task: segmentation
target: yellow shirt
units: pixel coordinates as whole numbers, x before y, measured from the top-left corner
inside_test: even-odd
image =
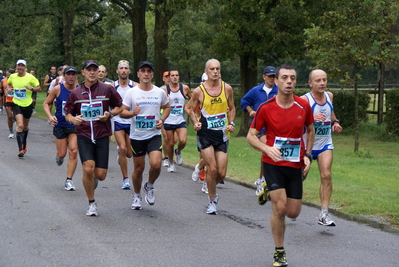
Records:
[[[8,80],[8,84],[12,85],[15,93],[15,89],[26,89],[26,97],[22,97],[22,99],[18,99],[15,95],[12,102],[22,107],[27,107],[31,105],[32,103],[32,91],[25,88],[26,84],[27,85],[31,87],[36,87],[40,84],[38,80],[32,75],[28,73],[27,73],[23,76],[22,77],[18,76],[18,73],[14,73],[9,76]]]

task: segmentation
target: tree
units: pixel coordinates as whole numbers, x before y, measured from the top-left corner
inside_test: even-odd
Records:
[[[212,47],[220,56],[231,59],[237,55],[240,60],[240,78],[241,82],[240,95],[242,96],[255,85],[260,72],[258,72],[258,59],[261,59],[269,65],[273,65],[289,58],[300,58],[304,49],[302,45],[304,41],[303,32],[305,25],[309,25],[309,20],[316,14],[316,6],[310,5],[316,1],[265,0],[256,1],[252,0],[220,0],[215,2],[220,4],[220,8],[215,7],[214,13],[208,14],[210,22],[216,25],[214,40]],[[248,115],[246,113],[241,116],[241,127],[237,136],[243,136],[247,134],[249,123]]]
[[[353,86],[355,91],[355,124],[354,128],[355,138],[354,152],[358,152],[359,147],[358,88],[358,82],[361,78],[359,73],[361,69],[370,66],[375,66],[380,62],[387,62],[392,57],[397,59],[398,53],[397,39],[389,35],[387,30],[395,23],[397,17],[398,7],[396,1],[381,1],[361,0],[347,1],[340,0],[331,2],[332,10],[325,12],[321,18],[320,24],[306,30],[305,32],[307,36],[306,45],[308,48],[308,55],[317,62],[317,66],[328,71],[332,77],[342,77],[344,82]],[[385,45],[388,41],[392,43],[389,47]]]
[[[133,55],[134,67],[138,66],[139,62],[142,61],[147,60],[148,49],[147,44],[147,39],[148,37],[146,27],[146,14],[147,4],[148,4],[146,0],[112,0],[111,2],[117,5],[123,9],[129,17],[132,25]]]

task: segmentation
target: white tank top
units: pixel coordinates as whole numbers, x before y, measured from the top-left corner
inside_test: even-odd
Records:
[[[185,114],[184,109],[186,101],[186,100],[183,94],[182,90],[180,90],[180,83],[179,86],[179,90],[176,92],[172,92],[174,91],[170,90],[169,98],[169,102],[171,109],[170,114],[165,121],[165,124],[169,124],[176,125],[180,124],[186,121],[185,118]]]
[[[321,122],[314,122],[315,132],[315,138],[314,143],[313,150],[321,150],[327,147],[325,146],[331,146],[327,149],[333,149],[332,139],[331,134],[331,117],[333,109],[333,104],[332,106],[331,100],[328,93],[324,92],[326,100],[324,104],[318,104],[315,100],[312,94],[309,92],[304,95],[308,98],[308,101],[312,109],[314,115],[321,113],[326,115],[325,121]]]

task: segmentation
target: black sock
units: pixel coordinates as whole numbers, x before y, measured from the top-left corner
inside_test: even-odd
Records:
[[[67,180],[72,180],[72,178],[68,178],[67,176]]]
[[[23,144],[25,147],[26,148],[27,137],[28,135],[29,130],[25,131],[23,131]]]
[[[23,132],[17,132],[16,138],[17,140],[19,151],[23,150],[22,149],[23,139],[23,134],[24,136]]]
[[[284,251],[284,247],[275,247],[275,250],[278,251]]]
[[[89,204],[94,203],[96,201],[94,200],[89,200]]]

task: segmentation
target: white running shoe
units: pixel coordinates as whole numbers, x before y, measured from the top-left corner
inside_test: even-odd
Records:
[[[176,170],[175,164],[173,163],[169,163],[169,168],[168,166],[167,172],[175,172]]]
[[[320,214],[319,216],[318,223],[319,225],[330,226],[336,226],[334,221],[331,218],[329,214],[330,213],[323,213],[325,214]]]
[[[163,165],[162,163],[163,167],[169,167],[169,159],[168,158],[164,158],[163,161]]]
[[[68,179],[66,179],[65,184],[65,188],[63,188],[67,191],[75,191],[75,187],[72,180]]]
[[[200,170],[199,165],[198,163],[195,167],[195,168],[192,174],[192,180],[195,182],[197,182],[199,178],[201,173],[201,168]]]
[[[181,152],[178,152],[176,148],[174,151],[175,157],[175,161],[177,164],[178,165],[182,165],[183,161],[181,154]]]
[[[146,182],[143,187],[145,192],[146,192],[145,200],[147,204],[152,205],[156,204],[155,203],[155,198],[154,193],[155,189],[154,188],[150,189],[147,189],[147,183],[149,182]]]
[[[208,193],[208,189],[207,184],[205,179],[203,182],[202,189],[201,189],[203,193],[209,194]]]
[[[131,188],[129,181],[129,178],[124,178],[123,180],[123,184],[121,188],[124,190],[130,190]]]
[[[10,133],[8,137],[10,139],[14,139],[15,137],[14,133]]]
[[[133,201],[131,207],[132,210],[140,210],[142,209],[141,202],[141,197],[136,195],[133,197]]]
[[[216,215],[217,213],[217,205],[216,207],[217,203],[214,201],[210,201],[207,208],[206,212],[207,214]]]
[[[97,207],[96,203],[94,202],[89,204],[89,208],[86,213],[87,216],[98,216]]]

